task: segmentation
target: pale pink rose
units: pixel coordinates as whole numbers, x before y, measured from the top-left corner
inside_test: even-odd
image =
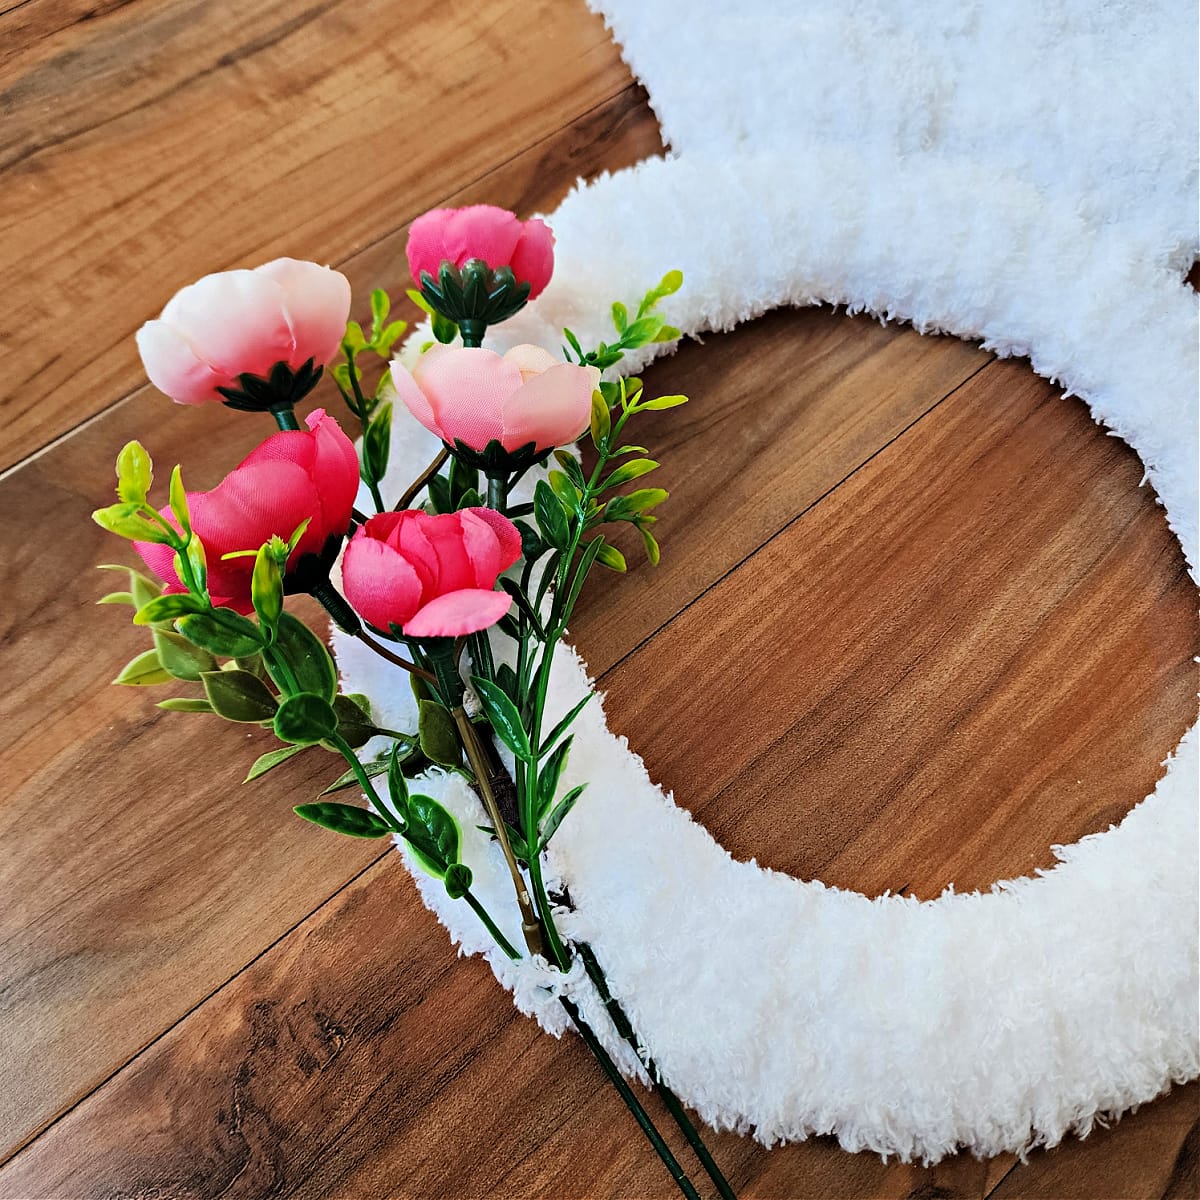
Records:
[[[348,320],[351,293],[348,280],[341,273],[311,262],[280,258],[254,269],[213,273],[180,290],[166,305],[159,318],[145,323],[137,333],[137,344],[150,382],[178,403],[193,404],[223,400],[216,387],[238,387],[237,377],[244,373],[267,378],[276,363],[283,362],[295,371],[310,359],[320,368],[336,355]]]
[[[543,291],[553,272],[554,233],[539,218],[521,222],[512,212],[490,205],[477,205],[456,209],[434,209],[412,222],[406,249],[410,270],[415,281],[420,285],[422,271],[427,271],[436,281],[442,261],[449,261],[460,269],[468,259],[479,258],[494,270],[510,265],[516,281],[530,283],[529,299],[533,299]]]
[[[540,347],[525,345],[515,347],[502,356],[487,349],[435,345],[420,356],[412,374],[396,359],[391,364],[392,379],[399,396],[417,420],[451,447],[458,441],[479,452],[493,439],[511,452],[533,442],[538,453],[576,440],[589,425],[592,393],[599,386],[599,369],[564,363]]]
[[[359,481],[359,465],[355,447],[334,419],[318,408],[306,417],[307,430],[278,432],[263,441],[211,491],[187,493],[192,525],[206,550],[209,590],[213,605],[230,607],[247,614],[251,609],[251,579],[254,557],[223,558],[227,553],[257,549],[275,535],[287,540],[306,519],[309,523],[289,560],[285,585],[290,590],[304,590],[312,580],[325,579],[350,522]],[[167,582],[166,592],[186,591],[174,568],[175,551],[163,544],[133,543],[149,568]],[[176,525],[168,507],[161,514]]]
[[[498,575],[518,560],[521,553],[521,536],[512,521],[488,508],[470,508],[447,514],[430,515],[418,510],[383,513],[370,518],[350,539],[341,565],[344,595],[361,618],[381,631],[395,625],[412,638],[465,636],[493,625],[508,612],[512,598],[494,590]]]

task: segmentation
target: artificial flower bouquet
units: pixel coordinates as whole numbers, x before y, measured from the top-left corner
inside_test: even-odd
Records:
[[[267,726],[281,743],[250,766],[247,783],[314,747],[341,760],[322,796],[294,808],[300,817],[340,835],[401,841],[451,898],[469,906],[507,957],[538,956],[565,973],[578,961],[721,1196],[733,1194],[674,1094],[661,1082],[589,947],[561,937],[543,872],[543,853],[587,786],[561,787],[575,720],[591,694],[549,729],[545,711],[552,661],[591,571],[627,567],[605,528],[632,524],[651,563],[659,561],[654,512],[668,492],[641,482],[659,466],[635,440],[639,415],[685,403],[685,396],[649,397],[637,379],[601,377],[631,349],[679,337],[657,308],[683,281],[672,271],[632,311],[612,305],[613,341],[586,350],[568,329],[561,355],[526,344],[501,355],[483,347],[488,328],[511,317],[544,289],[553,271],[553,236],[547,225],[487,206],[429,212],[412,225],[406,253],[416,286],[408,295],[430,316],[432,336],[408,369],[393,353],[406,325],[390,318],[389,296],[372,292],[368,325],[350,319],[351,285],[338,271],[290,258],[206,277],[180,291],[137,335],[149,380],[179,404],[221,403],[241,412],[267,414],[279,427],[212,490],[188,492],[176,465],[162,507],[151,501],[152,459],[133,441],[117,457],[118,502],[93,514],[100,526],[131,541],[150,573],[127,568],[128,588],[101,601],[131,605],[153,644],[120,671],[117,684],[182,686],[159,707]],[[287,595],[314,596],[341,630],[410,675],[420,716],[415,730],[380,729],[365,697],[340,691],[337,670],[323,639],[286,608]],[[472,891],[472,872],[460,859],[461,827],[446,808],[422,792],[421,779],[445,770],[462,773],[480,800],[480,822],[502,851],[524,940],[515,945]],[[383,495],[397,403],[442,441],[442,451],[393,503]],[[699,1195],[646,1111],[575,1004],[564,995],[561,1004],[685,1195]],[[301,421],[295,410],[328,375],[361,438],[358,449],[333,415],[317,407]],[[382,735],[390,749],[383,756],[359,758]],[[368,807],[332,798],[355,787]],[[587,432],[592,447],[582,459],[570,446]]]

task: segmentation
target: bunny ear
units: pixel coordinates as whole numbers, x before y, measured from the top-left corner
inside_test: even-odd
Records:
[[[464,636],[488,628],[505,616],[512,604],[511,598],[505,593],[479,589],[464,589],[440,595],[423,607],[402,628],[407,636],[419,638]]]

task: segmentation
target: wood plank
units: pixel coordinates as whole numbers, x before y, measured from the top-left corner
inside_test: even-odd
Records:
[[[0,654],[10,690],[0,770],[6,781],[0,824],[8,852],[0,863],[0,931],[5,951],[0,966],[0,1021],[21,1035],[0,1044],[0,1153],[15,1148],[122,1063],[336,890],[378,852],[317,837],[288,811],[339,773],[318,754],[283,767],[248,792],[239,785],[254,756],[275,743],[258,733],[239,749],[237,732],[212,719],[163,714],[152,706],[157,696],[108,686],[120,665],[144,647],[119,609],[95,610],[91,601],[119,583],[90,570],[93,564],[122,557],[122,547],[88,520],[90,510],[108,501],[115,453],[131,436],[143,437],[165,477],[167,466],[181,459],[190,487],[209,487],[268,431],[269,423],[233,415],[220,407],[182,408],[146,388],[0,483],[0,577],[8,603],[0,620]],[[523,210],[554,205],[579,175],[630,164],[658,147],[657,127],[639,89],[633,87],[448,199],[453,204],[488,199]],[[359,297],[378,284],[397,292],[404,283],[403,228],[345,265]]]
[[[649,770],[734,853],[778,869],[873,893],[903,889],[930,898],[952,882],[961,891],[1052,864],[1049,847],[1107,827],[1153,787],[1164,759],[1195,715],[1197,635],[1192,584],[1131,450],[1092,424],[1082,403],[1064,401],[1021,362],[992,363],[604,678],[612,724],[643,753]],[[770,496],[775,480],[723,437],[731,474],[754,469],[754,485]],[[579,623],[579,644],[587,658],[603,652],[597,628]],[[668,529],[668,535],[698,512],[689,506]]]
[[[131,334],[180,286],[209,271],[254,264],[282,254],[337,263],[482,174],[627,88],[631,79],[599,20],[579,6],[544,0],[497,0],[475,21],[448,4],[276,0],[247,6],[232,0],[145,0],[99,9],[93,20],[71,20],[78,8],[39,0],[0,18],[0,45],[17,39],[22,51],[0,67],[0,106],[8,115],[0,141],[0,270],[10,283],[0,335],[1,470],[138,387],[142,379]]]

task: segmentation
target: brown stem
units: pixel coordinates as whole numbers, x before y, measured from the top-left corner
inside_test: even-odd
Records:
[[[413,663],[393,653],[360,628],[354,635],[359,640],[369,647],[377,654],[392,663],[429,682],[433,683],[437,681],[433,674],[417,666]]]
[[[449,458],[449,451],[444,447],[425,470],[403,494],[395,507],[395,511],[401,511],[407,509],[418,494],[437,473]]]
[[[464,745],[471,768],[475,775],[484,806],[493,825],[512,878],[522,919],[522,929],[527,946],[532,954],[549,955],[542,928],[512,849],[505,823],[490,784],[490,770],[473,726],[464,709],[460,706],[451,711]]]

